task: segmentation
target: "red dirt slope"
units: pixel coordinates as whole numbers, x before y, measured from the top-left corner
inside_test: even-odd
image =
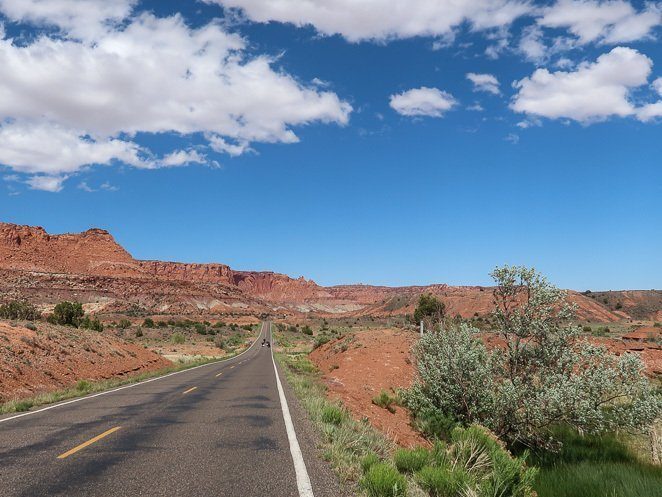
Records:
[[[410,416],[408,411],[401,407],[396,407],[396,412],[392,413],[385,409],[372,404],[372,399],[382,391],[411,386],[415,373],[410,361],[410,350],[416,334],[388,329],[367,331],[356,335],[353,341],[349,342],[347,338],[327,343],[312,352],[309,358],[325,373],[324,377],[330,397],[342,400],[356,418],[368,417],[373,425],[402,446],[414,446],[428,443],[410,426]],[[343,351],[343,343],[347,344],[347,350]]]
[[[141,372],[160,369],[172,364],[157,354],[140,346],[128,343],[102,333],[37,323],[37,332],[20,326],[13,327],[5,322],[0,322],[0,403],[16,398],[20,398],[73,386],[79,379],[97,380],[121,377]]]

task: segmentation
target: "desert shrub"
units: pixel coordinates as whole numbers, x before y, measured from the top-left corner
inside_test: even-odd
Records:
[[[306,325],[301,329],[301,332],[306,335],[311,336],[313,335],[313,331],[310,326]]]
[[[407,485],[406,478],[402,475],[393,467],[385,463],[372,464],[361,481],[361,485],[370,497],[403,497],[407,495]]]
[[[153,328],[155,327],[155,323],[152,318],[149,317],[144,319],[143,324],[142,326],[146,328]]]
[[[437,324],[441,323],[445,315],[445,304],[431,294],[422,294],[419,298],[418,304],[414,312],[414,322],[419,323],[422,319],[428,328],[432,328]]]
[[[28,329],[32,331],[37,331],[37,328],[35,324],[31,322],[30,322],[25,325],[25,327]]]
[[[653,326],[656,327],[662,327],[662,323],[658,322],[655,322]]]
[[[610,330],[610,328],[606,326],[602,326],[592,331],[592,332],[594,336],[605,336],[609,334]]]
[[[313,348],[315,349],[327,343],[331,340],[330,336],[326,334],[322,334],[324,335],[319,335],[315,340],[313,344]]]
[[[420,470],[427,465],[430,458],[430,452],[424,448],[421,447],[413,449],[397,449],[394,455],[394,462],[397,469],[402,473],[414,473]]]
[[[185,338],[183,334],[178,332],[175,332],[171,337],[171,339],[172,343],[177,344],[181,344],[185,343]]]
[[[118,324],[118,327],[123,330],[131,327],[131,321],[130,321],[127,319],[121,319]]]
[[[496,306],[493,316],[500,337],[505,345],[489,351],[470,326],[460,323],[449,329],[426,334],[418,343],[416,353],[419,380],[405,395],[406,404],[416,413],[435,410],[464,424],[478,423],[488,427],[507,442],[552,447],[554,427],[564,423],[583,433],[599,433],[628,428],[633,429],[646,428],[662,411],[662,396],[654,391],[643,373],[644,367],[638,356],[627,353],[617,357],[604,348],[579,339],[580,328],[572,324],[573,308],[565,302],[566,293],[549,284],[546,279],[531,269],[505,266],[491,273],[498,285],[494,291]]]
[[[386,391],[382,390],[378,396],[373,397],[372,403],[378,406],[388,410],[389,412],[394,413],[395,409],[394,404],[398,403],[397,402],[397,398],[393,397]]]
[[[428,409],[417,412],[414,421],[414,425],[423,435],[429,439],[436,440],[449,440],[453,429],[458,426],[457,420],[435,409]]]
[[[104,328],[102,323],[96,318],[93,319],[86,315],[79,321],[79,327],[83,329],[89,329],[95,331],[101,332]]]
[[[0,305],[0,318],[14,320],[27,320],[31,321],[39,318],[40,314],[35,306],[24,300],[13,300]]]
[[[200,323],[195,323],[194,326],[195,331],[199,334],[204,335],[208,334],[207,333],[207,328],[204,324]]]
[[[138,327],[135,333],[135,335],[138,339],[139,338],[143,336],[143,331],[141,327]]]
[[[345,415],[341,407],[334,405],[328,405],[324,406],[321,412],[321,418],[323,422],[335,425],[340,425],[344,421]]]
[[[63,301],[57,304],[54,309],[53,314],[49,317],[49,321],[55,324],[78,327],[79,324],[84,315],[82,304],[78,302]]]
[[[215,328],[221,328],[225,327],[225,323],[222,321],[218,321],[212,326]]]

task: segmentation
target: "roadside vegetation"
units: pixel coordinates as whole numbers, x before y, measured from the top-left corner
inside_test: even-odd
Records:
[[[354,420],[341,404],[327,399],[325,388],[320,379],[320,372],[304,353],[277,353],[276,357],[283,368],[286,378],[321,435],[323,455],[336,471],[342,480],[354,487],[356,491],[371,497],[404,496],[410,495],[429,496],[480,496],[497,495],[519,497],[534,496],[531,486],[536,471],[527,465],[523,456],[514,458],[486,429],[477,426],[455,427],[448,441],[437,441],[432,448],[402,449],[369,424],[368,420]],[[383,392],[385,398],[393,399],[387,392]]]
[[[626,353],[618,357],[584,339],[581,328],[572,321],[574,308],[566,303],[566,294],[551,285],[534,270],[518,267],[503,267],[494,271],[496,305],[491,321],[496,332],[487,337],[468,323],[445,318],[434,319],[415,351],[419,381],[402,396],[412,412],[421,431],[431,439],[448,440],[457,427],[477,424],[487,427],[516,454],[525,454],[531,464],[541,468],[533,486],[541,497],[600,496],[662,496],[662,469],[643,460],[642,454],[635,455],[626,442],[634,436],[651,441],[651,454],[659,454],[659,438],[653,435],[659,427],[662,405],[660,390],[645,377],[643,364],[637,355]],[[427,301],[421,302],[426,309],[435,308]]]

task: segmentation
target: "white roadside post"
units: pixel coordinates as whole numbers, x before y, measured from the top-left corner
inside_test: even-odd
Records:
[[[423,319],[422,321],[421,319],[420,324],[420,336],[423,337],[424,329]]]

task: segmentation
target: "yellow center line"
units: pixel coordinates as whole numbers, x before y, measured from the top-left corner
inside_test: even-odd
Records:
[[[197,386],[193,386],[195,387],[190,388],[187,390],[183,392],[183,394],[187,394],[197,389]]]
[[[221,376],[223,373],[224,372],[220,372],[214,376],[218,377]]]
[[[122,427],[118,426],[113,428],[112,428],[101,434],[96,436],[89,440],[77,446],[62,454],[57,457],[59,459],[64,459],[96,442],[105,437],[113,433]]]
[[[230,369],[232,369],[236,366],[232,365],[234,366],[230,366]]]

